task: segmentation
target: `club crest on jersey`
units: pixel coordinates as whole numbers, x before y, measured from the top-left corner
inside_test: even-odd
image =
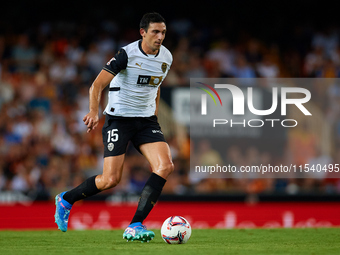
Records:
[[[161,66],[161,68],[163,72],[164,73],[165,73],[167,69],[167,65],[164,61]]]
[[[107,146],[109,151],[112,151],[114,148],[114,144],[113,143],[109,143],[108,146]]]

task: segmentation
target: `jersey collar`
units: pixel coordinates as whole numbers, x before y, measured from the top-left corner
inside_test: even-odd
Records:
[[[141,45],[142,41],[142,40],[141,38],[138,42],[138,46],[140,51],[146,56],[148,57],[148,56],[143,50]],[[156,57],[159,55],[160,51],[160,48],[155,56]]]

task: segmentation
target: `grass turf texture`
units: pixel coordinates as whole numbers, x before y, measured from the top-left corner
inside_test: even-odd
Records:
[[[156,238],[149,243],[127,242],[122,239],[123,230],[114,230],[110,231],[102,230],[70,231],[63,233],[59,231],[0,231],[0,255],[15,254],[32,254],[37,255],[44,254],[89,254],[93,255],[98,254],[136,254],[140,255],[145,254],[193,254],[197,255],[202,254],[245,254],[249,255],[258,254],[333,254],[340,254],[340,228],[307,228],[305,229],[239,229],[231,230],[209,229],[194,229],[191,237],[188,243],[180,245],[171,245],[167,244],[162,240],[159,230],[155,230]]]

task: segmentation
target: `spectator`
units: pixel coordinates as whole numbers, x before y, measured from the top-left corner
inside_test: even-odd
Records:
[[[215,47],[206,53],[208,59],[212,61],[216,61],[218,63],[218,67],[220,70],[223,76],[227,77],[234,76],[238,77],[234,66],[235,58],[235,54],[228,41],[224,39],[217,42]]]
[[[277,65],[273,62],[271,55],[267,54],[264,57],[263,61],[260,62],[256,67],[258,73],[261,78],[277,78],[279,75],[279,69]]]
[[[236,78],[256,78],[256,75],[254,69],[247,63],[246,58],[241,54],[236,55],[235,64],[232,68],[231,71],[231,75]]]
[[[13,48],[11,53],[12,59],[12,65],[13,71],[20,72],[25,72],[32,73],[36,70],[37,60],[37,51],[30,43],[29,38],[27,35],[23,34],[18,37],[18,41],[17,43]]]

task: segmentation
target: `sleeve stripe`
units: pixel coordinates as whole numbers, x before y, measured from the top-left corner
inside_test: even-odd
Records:
[[[116,76],[116,74],[110,70],[105,67],[103,67],[103,71],[104,70]]]

